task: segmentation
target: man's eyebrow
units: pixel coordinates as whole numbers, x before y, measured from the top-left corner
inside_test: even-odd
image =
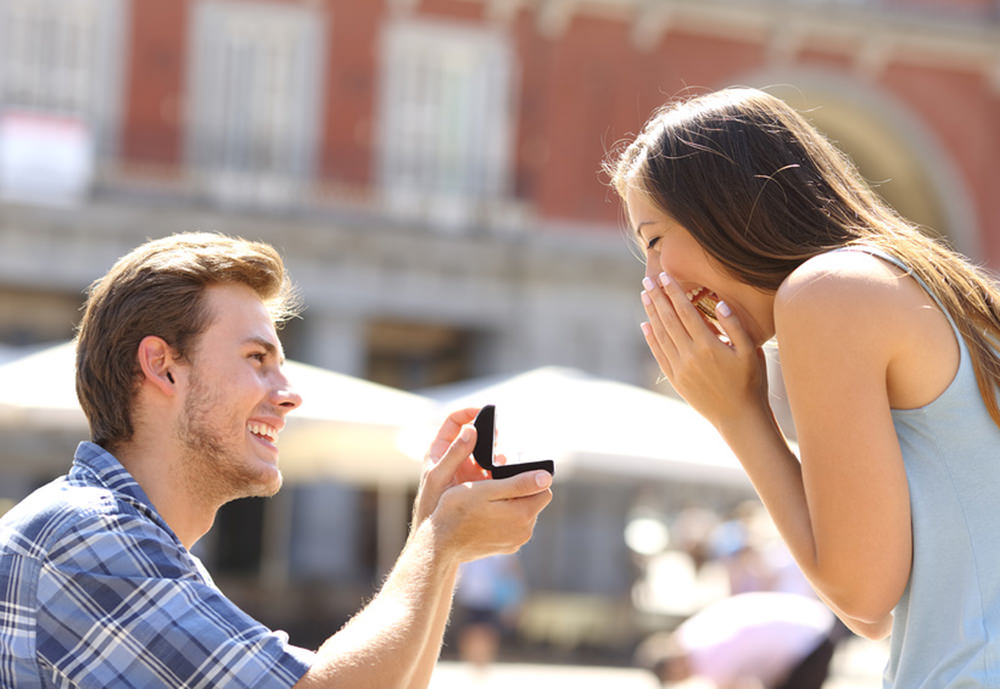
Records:
[[[274,356],[278,359],[280,364],[284,364],[285,360],[283,352],[279,346],[272,342],[272,341],[259,336],[252,336],[245,339],[242,344],[255,344],[263,348],[269,355]]]

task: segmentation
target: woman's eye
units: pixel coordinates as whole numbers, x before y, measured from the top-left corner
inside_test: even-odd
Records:
[[[659,241],[661,237],[654,237],[649,240],[646,246],[646,251],[652,250]]]

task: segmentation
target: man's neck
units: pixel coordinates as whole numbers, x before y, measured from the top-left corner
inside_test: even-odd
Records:
[[[179,454],[156,444],[134,439],[115,448],[114,455],[136,481],[146,494],[159,514],[186,548],[190,549],[211,527],[219,506],[195,490],[198,482],[187,475],[182,459]]]

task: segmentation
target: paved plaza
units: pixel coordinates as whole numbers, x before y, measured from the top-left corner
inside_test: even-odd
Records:
[[[658,685],[648,673],[637,669],[566,665],[554,665],[519,663],[497,663],[483,671],[478,671],[463,663],[443,660],[439,665],[431,682],[430,689],[561,689],[565,687],[576,689],[658,689]],[[884,643],[869,642],[861,639],[849,639],[839,647],[833,662],[831,675],[823,689],[881,689],[881,671],[887,656],[887,649]],[[699,685],[688,683],[692,688]]]

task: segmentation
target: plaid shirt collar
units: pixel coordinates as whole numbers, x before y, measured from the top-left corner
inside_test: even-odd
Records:
[[[123,465],[110,453],[102,447],[92,442],[85,441],[79,443],[74,456],[73,464],[69,473],[69,479],[88,485],[104,487],[120,496],[120,498],[132,504],[145,515],[168,532],[175,541],[180,542],[172,530],[162,518],[145,492]]]

